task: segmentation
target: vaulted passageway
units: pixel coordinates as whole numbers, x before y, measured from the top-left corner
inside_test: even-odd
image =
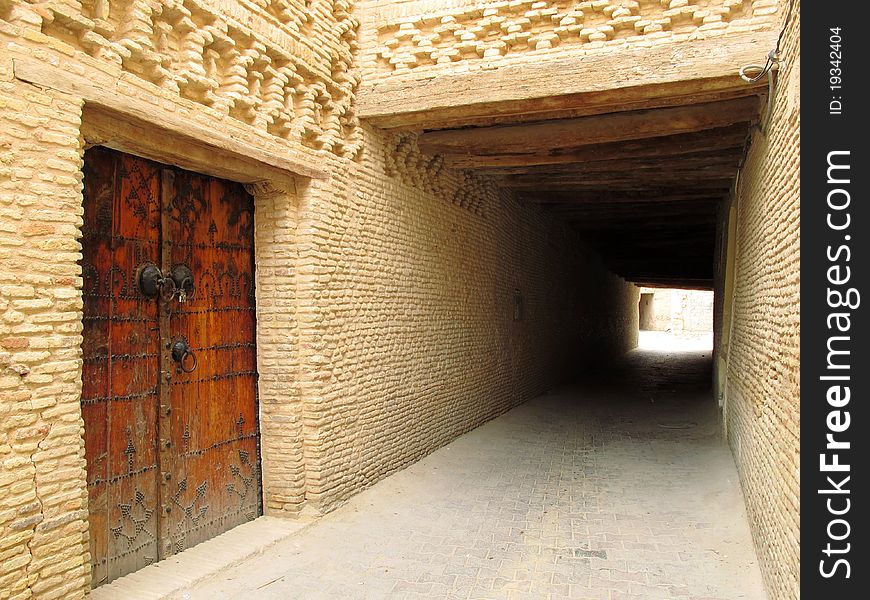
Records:
[[[526,598],[749,599],[765,599],[732,457],[720,434],[710,391],[710,350],[671,352],[655,349],[634,350],[593,383],[563,387],[536,398],[461,437],[417,463],[354,497],[344,506],[255,556],[184,591],[184,598]],[[117,584],[98,590],[102,594],[121,593]]]
[[[522,115],[483,126],[471,124],[443,129],[429,122],[419,138],[421,152],[442,158],[446,166],[474,171],[516,194],[522,203],[538,206],[568,223],[601,252],[608,267],[623,278],[641,284],[713,289],[717,214],[732,189],[752,126],[757,122],[763,101],[756,88],[672,99],[670,106],[633,110],[598,108],[601,114],[542,120],[540,115]]]

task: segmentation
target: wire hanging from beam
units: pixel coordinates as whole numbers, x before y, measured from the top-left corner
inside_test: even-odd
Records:
[[[790,0],[788,6],[786,17],[777,39],[776,46],[768,53],[766,61],[763,65],[759,64],[748,64],[741,67],[738,72],[739,76],[748,83],[756,83],[766,76],[768,77],[768,95],[767,110],[764,116],[769,119],[773,109],[774,93],[774,74],[778,69],[781,62],[781,58],[782,52],[781,47],[783,38],[791,20],[795,2],[795,0]],[[750,75],[749,73],[758,71],[755,75]],[[764,131],[765,127],[760,127]]]

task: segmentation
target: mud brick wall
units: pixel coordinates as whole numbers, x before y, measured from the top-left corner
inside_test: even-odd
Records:
[[[419,154],[413,134],[388,135],[365,127],[363,160],[334,167],[332,180],[322,185],[315,181],[302,198],[299,281],[302,360],[314,369],[304,375],[306,497],[323,510],[521,402],[539,394],[583,366],[582,359],[594,353],[623,352],[636,344],[638,289],[609,273],[572,232],[536,207],[524,206],[483,179],[445,169],[438,159]],[[521,315],[516,315],[517,294],[521,300]]]
[[[653,293],[653,302],[651,307],[652,315],[652,329],[657,331],[686,332],[704,332],[713,330],[713,292],[698,290],[679,290],[647,288],[642,288],[640,293]]]
[[[791,599],[799,597],[799,418],[800,234],[799,230],[800,120],[799,73],[800,69],[799,2],[784,39],[783,54],[784,63],[778,77],[773,110],[764,132],[755,132],[736,192],[736,231],[733,249],[735,262],[733,283],[720,280],[718,304],[730,300],[732,316],[719,319],[719,338],[724,344],[724,425],[737,463],[761,566],[771,598]]]
[[[0,259],[0,597],[76,597],[88,581],[86,522],[87,510],[80,402],[81,384],[81,282],[77,236],[81,221],[79,134],[80,102],[11,81],[10,62],[4,59],[0,64]]]

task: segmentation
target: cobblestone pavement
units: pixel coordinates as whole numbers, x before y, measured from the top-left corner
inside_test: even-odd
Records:
[[[353,498],[349,503],[268,549],[181,595],[185,598],[304,599],[382,598],[625,599],[761,600],[765,598],[731,455],[718,433],[716,410],[709,393],[710,353],[663,353],[636,349],[599,384],[565,388],[534,399],[470,433]]]

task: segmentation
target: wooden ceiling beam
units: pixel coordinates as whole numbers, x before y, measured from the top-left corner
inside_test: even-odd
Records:
[[[674,225],[682,229],[670,228],[658,225],[651,228],[646,227],[641,223],[622,223],[623,226],[584,228],[581,221],[565,221],[579,234],[587,238],[596,238],[596,236],[604,236],[614,239],[614,243],[626,243],[644,235],[648,239],[663,239],[687,228],[699,228],[710,225],[710,223],[680,223]],[[602,247],[602,251],[606,251],[606,247]]]
[[[510,175],[496,179],[507,186],[512,187],[517,184],[528,185],[536,185],[542,189],[547,189],[551,183],[559,184],[572,183],[582,184],[587,186],[597,184],[606,189],[611,183],[628,182],[635,182],[640,183],[648,187],[655,184],[682,183],[686,182],[693,186],[696,181],[725,180],[729,182],[736,175],[737,171],[736,167],[717,167],[701,168],[690,170],[678,170],[660,171],[651,173],[647,172],[591,173],[587,174],[566,172],[561,174],[539,175],[533,173],[518,175]]]
[[[659,253],[666,253],[680,252],[687,248],[702,249],[714,249],[715,245],[712,236],[700,236],[694,237],[682,236],[676,240],[668,236],[656,237],[650,236],[640,240],[634,239],[627,241],[623,240],[623,244],[598,245],[599,251],[603,254],[616,257],[631,256],[641,253],[645,256],[653,256]]]
[[[729,175],[717,174],[714,179],[707,176],[698,176],[694,178],[688,175],[660,176],[651,181],[647,178],[629,176],[594,178],[572,177],[546,178],[539,180],[533,178],[523,179],[516,179],[504,182],[504,186],[517,191],[566,191],[570,190],[585,191],[628,191],[643,192],[649,189],[651,185],[667,185],[671,187],[684,186],[687,191],[694,190],[716,190],[725,195],[729,191],[735,172]]]
[[[629,279],[632,283],[646,287],[676,288],[709,291],[713,289],[713,282],[712,278],[697,279],[679,278],[669,278],[642,277],[644,278]]]
[[[629,159],[622,159],[548,165],[527,165],[507,167],[491,167],[474,169],[477,174],[494,177],[529,174],[545,176],[552,174],[578,173],[620,173],[625,172],[683,170],[715,166],[728,167],[736,170],[743,153],[742,147],[721,150],[698,152],[681,155],[657,156]]]
[[[423,133],[417,141],[422,152],[433,154],[440,153],[470,155],[479,155],[555,152],[561,149],[573,149],[581,146],[659,137],[707,130],[756,121],[761,104],[757,95],[740,98],[701,104],[634,111],[523,124],[461,129],[431,131]]]
[[[661,136],[639,140],[587,145],[576,148],[507,154],[491,154],[482,156],[461,154],[444,154],[445,163],[448,167],[463,169],[519,167],[579,163],[640,158],[658,158],[670,156],[676,157],[697,152],[721,152],[735,149],[742,151],[748,134],[748,124],[741,123],[731,126],[684,134]]]
[[[673,265],[677,266],[686,265],[696,265],[701,264],[706,265],[713,260],[713,255],[712,248],[708,251],[692,253],[706,260],[701,261],[691,262],[687,261],[685,253],[677,251],[669,253],[657,253],[643,260],[635,259],[613,255],[603,254],[604,259],[608,264],[619,265],[623,267],[634,265],[654,266]]]
[[[712,279],[713,275],[712,263],[709,267],[692,269],[685,268],[663,269],[654,268],[634,269],[626,268],[624,269],[616,267],[612,269],[625,279],[656,278],[677,280],[681,279],[696,280],[700,279],[703,280]]]
[[[590,239],[603,254],[618,255],[640,251],[676,248],[681,248],[686,246],[699,247],[713,247],[714,235],[715,230],[710,227],[700,227],[696,226],[682,227],[675,226],[671,228],[643,229],[632,228],[626,231],[631,235],[630,240],[620,236],[614,236],[614,231],[600,231],[601,237],[594,236],[594,232],[585,232],[587,239]]]
[[[622,202],[618,203],[606,202],[569,202],[545,204],[539,205],[545,210],[559,213],[564,212],[602,214],[624,214],[628,213],[655,214],[662,214],[674,212],[691,213],[696,212],[713,213],[717,209],[718,199],[710,199],[698,200],[690,200],[647,202]]]
[[[634,205],[621,204],[617,205],[573,205],[569,204],[549,205],[546,210],[552,213],[562,215],[583,215],[596,216],[606,219],[617,219],[627,215],[656,216],[677,215],[696,215],[701,214],[715,216],[716,212],[716,205],[712,203],[689,202],[691,203],[646,204]]]
[[[685,226],[708,225],[715,223],[715,216],[708,213],[668,213],[664,214],[642,213],[625,213],[618,215],[614,215],[575,213],[566,211],[566,212],[553,213],[560,218],[578,224],[587,231],[596,229],[610,231],[618,235],[621,228],[630,229],[636,225],[654,227],[663,224],[671,223],[676,226]]]
[[[652,219],[646,215],[633,218],[626,218],[618,220],[594,220],[575,215],[565,214],[560,217],[571,223],[580,233],[607,232],[613,235],[621,235],[632,236],[636,230],[649,230],[670,225],[689,226],[702,226],[709,225],[715,221],[706,215],[678,218],[673,216],[662,219]]]

